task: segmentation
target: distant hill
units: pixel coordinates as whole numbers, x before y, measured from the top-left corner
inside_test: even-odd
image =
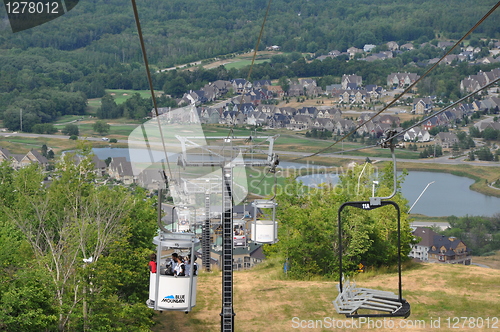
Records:
[[[279,45],[283,51],[316,52],[336,49],[344,50],[352,46],[361,47],[365,44],[379,44],[390,41],[404,42],[417,40],[423,42],[437,37],[457,39],[473,26],[497,2],[493,0],[452,0],[442,1],[420,0],[407,1],[399,0],[353,0],[348,2],[336,0],[273,0],[267,20],[261,46]],[[241,0],[176,0],[170,1],[149,0],[137,2],[151,63],[163,67],[251,49],[255,46],[268,2],[264,0],[247,1]],[[35,47],[82,52],[111,55],[115,61],[129,63],[142,61],[131,3],[125,0],[80,0],[79,4],[69,13],[51,22],[20,33],[12,34],[5,19],[0,34],[0,49],[20,48],[24,50]],[[497,23],[500,18],[500,12],[496,12],[475,31],[482,37],[500,38],[500,28]]]
[[[500,328],[499,314],[500,300],[500,275],[498,270],[471,266],[444,264],[418,264],[409,269],[403,270],[403,297],[407,299],[411,305],[411,315],[407,320],[393,319],[395,325],[413,326],[410,331],[438,331],[467,330],[470,322],[473,331],[488,330],[486,324]],[[235,331],[264,331],[275,332],[299,330],[316,331],[328,331],[332,329],[327,327],[310,329],[292,328],[303,321],[304,326],[320,321],[330,322],[334,319],[347,320],[344,315],[337,315],[331,301],[337,296],[336,281],[327,281],[317,280],[305,281],[283,280],[281,266],[269,264],[267,267],[258,267],[254,270],[235,272],[234,280],[235,290],[234,295]],[[157,316],[158,325],[152,331],[180,331],[199,332],[220,331],[220,312],[221,308],[220,281],[220,273],[202,273],[199,279],[197,305],[192,313],[164,312]],[[375,275],[371,273],[355,277],[358,286],[397,292],[397,273]],[[431,320],[440,319],[440,328],[430,328]],[[471,317],[462,329],[463,321],[458,321],[453,317]],[[365,325],[355,331],[373,330]],[[478,327],[481,322],[478,318],[482,318],[482,328]],[[376,331],[385,331],[390,330],[382,328]]]

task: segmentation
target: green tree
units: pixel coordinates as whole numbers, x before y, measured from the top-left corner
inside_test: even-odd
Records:
[[[499,136],[499,131],[492,128],[492,127],[488,127],[484,129],[482,133],[482,137],[487,140],[496,140]]]
[[[494,157],[491,151],[488,147],[485,146],[481,148],[477,150],[476,150],[475,154],[479,160],[488,161],[493,161],[494,159]]]
[[[0,327],[21,326],[7,330],[32,331],[40,330],[61,331],[148,331],[151,326],[152,312],[143,304],[147,294],[147,256],[151,251],[151,240],[156,231],[154,201],[146,199],[145,192],[139,189],[132,193],[123,187],[95,186],[90,147],[84,146],[78,153],[82,158],[77,166],[71,154],[67,154],[57,167],[58,173],[50,187],[38,185],[45,175],[34,165],[12,172],[0,167],[0,175],[8,188],[0,188],[7,191],[0,203],[0,224],[7,221],[16,232],[7,232],[25,246],[19,246],[20,258],[15,257],[17,247],[7,248],[0,242],[0,256],[14,265],[18,281],[10,283],[8,289],[0,282]],[[82,259],[93,257],[92,262],[84,266]],[[0,227],[0,241],[4,234],[4,227]],[[25,259],[28,252],[31,260]],[[16,243],[14,238],[8,244]]]
[[[108,133],[110,129],[110,125],[104,121],[102,120],[97,120],[93,125],[93,130],[101,135],[107,134]]]
[[[281,87],[282,89],[285,93],[286,95],[288,92],[290,87],[290,83],[288,78],[285,76],[279,79],[278,83]]]
[[[187,92],[187,83],[186,81],[183,77],[179,76],[173,79],[166,82],[163,87],[163,91],[167,94],[168,94],[175,98],[179,98],[183,96]]]
[[[110,119],[117,118],[121,116],[121,110],[117,105],[113,97],[109,94],[105,94],[101,99],[101,107],[97,110],[96,115],[98,118],[103,119]]]
[[[367,200],[370,196],[374,169],[371,164],[367,164],[365,171],[361,174],[363,166],[359,165],[342,175],[339,184],[334,188],[327,186],[316,189],[304,187],[293,179],[289,179],[281,193],[278,191],[278,218],[280,222],[279,234],[280,242],[264,250],[271,256],[277,256],[287,260],[291,267],[288,275],[294,278],[306,278],[316,275],[322,275],[338,278],[338,266],[337,215],[340,205],[347,201]],[[365,261],[371,266],[389,265],[397,262],[396,212],[391,206],[369,211],[347,208],[343,213],[343,264],[348,274],[353,273],[358,263]],[[398,193],[394,199],[402,208],[402,244],[403,259],[407,259],[412,239],[406,214],[408,202]],[[378,196],[388,196],[393,188],[391,164],[380,175],[380,185],[377,190]],[[397,185],[404,180],[400,178]]]
[[[47,157],[48,148],[46,144],[43,144],[41,150],[41,152],[42,156]]]
[[[470,151],[469,154],[469,159],[470,161],[474,161],[475,160],[475,156],[473,151]]]
[[[66,135],[70,136],[74,136],[72,135],[78,136],[79,134],[79,128],[77,125],[73,124],[67,124],[62,130],[61,132]]]

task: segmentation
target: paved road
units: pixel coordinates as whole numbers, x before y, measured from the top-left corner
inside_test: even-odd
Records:
[[[398,162],[406,162],[428,164],[447,164],[451,165],[462,164],[467,164],[477,166],[481,166],[500,167],[500,162],[472,161],[474,162],[464,161],[465,157],[462,157],[454,159],[450,159],[446,156],[442,157],[422,159],[405,159],[397,158]],[[69,136],[63,135],[33,134],[29,133],[0,133],[0,137],[43,137],[61,139],[69,139]],[[360,160],[365,160],[367,156],[355,156],[339,154],[327,153],[325,154],[320,154],[321,157],[327,157]],[[285,155],[295,157],[295,158],[304,157],[304,152],[284,151],[277,150],[273,151],[279,155]],[[79,137],[80,140],[101,141],[102,139],[98,137]],[[393,158],[375,157],[369,157],[373,161],[389,161]],[[118,143],[128,143],[128,140],[118,140]],[[307,160],[307,158],[303,158],[298,161]],[[215,146],[211,146],[211,148],[215,148]],[[397,150],[396,152],[396,158],[397,156]]]
[[[39,137],[51,138],[60,139],[69,139],[70,136],[64,135],[56,135],[42,134],[20,133],[0,133],[0,137],[8,138],[11,137],[30,137],[34,138]],[[103,138],[89,137],[84,137],[80,136],[79,139],[82,140],[97,141],[101,141],[102,139]],[[119,140],[119,142],[127,143],[129,141],[125,140]]]

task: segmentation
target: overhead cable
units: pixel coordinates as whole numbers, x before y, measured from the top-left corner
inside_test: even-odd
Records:
[[[468,36],[488,17],[500,6],[500,0],[496,5],[473,26],[469,31],[448,50],[430,69],[425,72],[422,76],[409,86],[400,94],[388,104],[379,111],[377,112],[367,120],[358,125],[348,133],[327,147],[322,149],[315,153],[297,158],[293,159],[293,161],[309,158],[322,153],[328,150],[335,145],[343,141],[348,137],[354,133],[360,128],[388,109],[390,107],[396,102],[405,94],[409,91],[432,71],[458,46]]]

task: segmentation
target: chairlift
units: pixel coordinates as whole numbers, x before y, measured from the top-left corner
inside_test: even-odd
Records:
[[[148,307],[158,311],[169,310],[190,312],[196,304],[197,276],[192,266],[190,276],[179,276],[167,275],[167,269],[166,258],[170,259],[170,256],[174,251],[183,255],[189,254],[192,259],[191,264],[194,265],[195,249],[195,245],[199,240],[194,233],[182,233],[169,231],[163,224],[161,219],[162,195],[162,189],[159,190],[158,213],[158,218],[157,222],[160,229],[158,236],[154,237],[153,242],[157,248],[157,269],[156,273],[150,272],[149,293],[149,298],[147,302]],[[175,206],[171,213],[173,222]],[[159,264],[163,260],[166,264]]]
[[[276,208],[277,204],[274,199],[270,200],[261,199],[255,200],[252,203],[254,209],[253,214],[253,218],[251,226],[251,240],[258,243],[273,244],[278,242],[278,236],[277,232],[278,228],[278,224],[276,220]],[[271,215],[265,215],[264,218],[258,218],[258,211],[265,212],[261,209],[272,209]]]
[[[272,198],[267,200],[265,199],[257,199],[252,202],[253,208],[253,220],[251,226],[251,240],[258,243],[271,244],[278,242],[278,224],[276,220],[276,209],[277,203],[275,202],[277,183],[276,168],[279,163],[279,159],[276,157],[273,161],[273,165],[269,172],[274,173],[274,194]],[[258,218],[258,214],[260,211],[264,218]],[[265,213],[266,210],[271,210],[271,213]]]
[[[183,311],[189,313],[196,304],[197,277],[194,272],[187,276],[175,276],[166,274],[167,269],[167,265],[158,264],[162,260],[169,259],[172,252],[177,252],[185,255],[189,253],[191,258],[195,257],[195,243],[199,242],[194,233],[166,233],[161,231],[159,235],[154,238],[153,242],[157,247],[158,266],[157,273],[150,273],[149,300],[146,304],[152,309],[161,311],[168,310]]]
[[[339,272],[340,278],[338,288],[339,293],[333,304],[337,312],[353,318],[370,317],[400,317],[407,318],[410,314],[410,305],[402,296],[401,255],[401,238],[400,209],[397,203],[389,200],[396,194],[397,186],[397,173],[393,139],[398,134],[394,131],[390,131],[386,134],[388,138],[383,144],[383,147],[390,147],[393,161],[393,191],[391,195],[387,197],[371,197],[369,201],[365,201],[347,202],[341,205],[338,211],[338,229],[339,251]],[[397,241],[398,251],[398,295],[390,292],[364,288],[359,288],[349,282],[344,282],[342,260],[343,251],[342,242],[342,226],[341,213],[343,209],[349,206],[366,210],[372,210],[386,205],[391,205],[396,209],[397,213],[398,237]],[[359,310],[368,310],[362,312]]]
[[[233,244],[234,248],[248,247],[247,246],[247,240],[246,221],[243,219],[239,220],[234,220],[233,223]]]

